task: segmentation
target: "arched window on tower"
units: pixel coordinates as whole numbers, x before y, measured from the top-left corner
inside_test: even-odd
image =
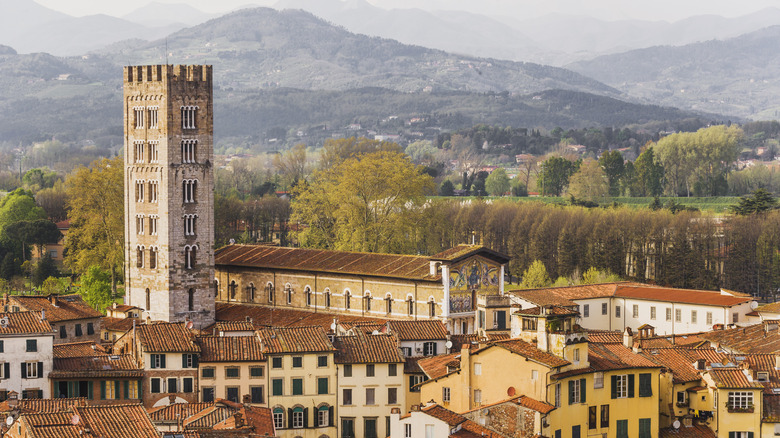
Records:
[[[195,290],[191,287],[188,291],[188,311],[194,311],[194,302]]]
[[[428,305],[428,313],[431,318],[435,317],[435,301],[433,297],[432,296],[429,300]]]
[[[247,294],[250,300],[253,301],[255,300],[255,295],[256,289],[254,285],[251,281],[247,287]]]
[[[312,304],[312,293],[311,289],[307,286],[305,289],[304,293],[305,295],[306,306],[311,306]]]
[[[391,294],[389,292],[385,298],[386,313],[388,314],[392,313],[392,307],[393,299]]]
[[[229,286],[229,300],[236,300],[236,295],[238,287],[235,281],[231,281],[230,285]]]
[[[364,308],[366,312],[370,312],[371,311],[372,297],[370,293],[371,292],[366,292],[363,299],[364,301]]]
[[[157,269],[158,251],[157,247],[153,246],[151,247],[150,247],[149,268],[152,269]]]
[[[144,266],[144,246],[138,244],[137,249],[137,267],[139,268],[143,268]]]
[[[193,269],[196,263],[196,259],[197,245],[188,246],[188,244],[185,248],[185,269]]]
[[[345,309],[349,310],[351,307],[351,294],[349,290],[346,290],[344,294],[344,305]]]
[[[331,305],[331,293],[329,289],[327,287],[324,292],[325,302],[325,307],[329,308]]]
[[[413,316],[414,314],[414,301],[412,297],[408,297],[410,298],[407,298],[407,311],[409,316]]]
[[[292,305],[292,298],[293,290],[290,284],[289,283],[285,285],[285,290],[286,304],[290,305],[291,303]]]
[[[271,282],[267,283],[265,289],[268,302],[269,303],[274,303],[275,295],[274,286]]]

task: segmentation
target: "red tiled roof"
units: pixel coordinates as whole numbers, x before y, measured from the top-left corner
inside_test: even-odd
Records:
[[[32,413],[57,412],[66,411],[75,406],[86,406],[89,401],[84,397],[80,398],[64,398],[42,399],[18,399],[18,409],[23,413]],[[7,401],[0,402],[0,413],[6,413],[12,410]]]
[[[53,333],[52,328],[48,321],[41,319],[41,312],[26,311],[22,312],[0,313],[0,318],[8,318],[9,323],[6,327],[0,326],[0,334],[20,334],[49,333]]]
[[[460,425],[460,431],[449,436],[464,438],[480,437],[489,438],[504,438],[503,436],[472,421],[461,415],[447,409],[437,404],[432,404],[421,409],[421,411],[448,424],[451,428]],[[466,433],[460,433],[464,431]]]
[[[178,421],[178,420],[192,416],[194,414],[214,405],[214,402],[209,402],[205,403],[176,403],[171,405],[167,405],[156,408],[150,409],[148,413],[153,422]]]
[[[449,249],[445,250],[430,257],[431,260],[440,261],[446,261],[452,263],[459,261],[474,255],[482,255],[492,259],[502,264],[507,263],[511,260],[509,256],[502,254],[480,245],[473,245],[461,244]]]
[[[122,312],[127,312],[134,309],[140,309],[139,307],[125,304],[116,304],[115,307],[111,307],[115,310]]]
[[[568,307],[571,306],[577,306],[577,303],[560,295],[555,293],[551,293],[544,289],[534,289],[532,290],[514,290],[510,293],[518,298],[519,298],[532,303],[538,306],[543,306],[552,305]]]
[[[556,408],[556,407],[545,402],[537,400],[527,396],[523,395],[517,401],[518,404],[524,407],[534,410],[543,414],[547,414]]]
[[[436,379],[444,376],[449,373],[451,368],[459,369],[460,365],[460,352],[456,353],[446,354],[441,355],[426,357],[417,361],[417,365],[426,375],[430,379]]]
[[[251,331],[254,331],[255,328],[253,322],[247,321],[217,321],[215,324],[215,329],[219,332]]]
[[[387,322],[389,332],[395,335],[401,341],[447,340],[447,331],[442,321],[438,320],[392,320]]]
[[[73,378],[96,378],[113,377],[117,378],[136,377],[140,378],[144,376],[143,369],[138,366],[131,355],[126,354],[124,355],[108,355],[85,357],[55,358],[53,362],[53,369],[48,378],[68,379]]]
[[[102,328],[105,330],[119,332],[126,332],[132,328],[134,320],[137,325],[141,325],[139,321],[132,318],[125,318],[103,317],[102,320]]]
[[[73,408],[82,421],[88,425],[93,435],[98,437],[135,438],[158,438],[159,435],[142,405],[108,405]]]
[[[722,330],[716,330],[697,335],[703,339],[709,341],[714,347],[723,347],[735,352],[744,353],[775,353],[780,352],[780,330],[771,328],[773,324],[765,322],[746,327]]]
[[[296,248],[278,247],[263,245],[245,245],[233,244],[221,248],[215,251],[215,265],[224,265],[276,269],[299,270],[396,278],[424,281],[440,281],[440,275],[429,276],[429,258],[421,256],[353,252]]]
[[[477,354],[489,348],[496,347],[502,348],[519,355],[552,368],[565,366],[571,363],[559,357],[545,351],[541,350],[535,346],[529,343],[519,339],[512,339],[508,340],[495,342],[476,352],[473,354]]]
[[[355,335],[349,336],[341,336],[336,338],[333,345],[336,349],[335,362],[348,364],[369,363],[404,363],[404,357],[400,354],[396,338],[392,335],[386,334],[365,334],[359,331]]]
[[[68,295],[28,296],[17,295],[9,297],[11,302],[14,302],[24,309],[32,311],[45,311],[46,319],[53,323],[57,323],[61,321],[100,318],[102,314],[85,303],[79,295]]]
[[[730,307],[747,302],[752,301],[752,297],[739,297],[708,291],[667,288],[649,286],[631,285],[619,285],[614,296],[636,299],[692,304]]]
[[[674,383],[682,383],[700,381],[701,377],[698,370],[696,368],[696,364],[699,359],[705,359],[705,364],[710,364],[714,358],[718,362],[727,356],[712,349],[663,348],[657,349],[647,349],[643,350],[642,355],[648,359],[668,369],[672,372]]]
[[[687,426],[681,425],[679,429],[671,427],[659,429],[659,438],[717,438],[717,435],[710,428],[705,425],[696,424],[692,426]]]
[[[263,353],[268,354],[301,353],[324,352],[335,351],[325,332],[321,327],[275,327],[262,329],[257,332],[261,339],[264,347]]]
[[[564,307],[556,306],[551,306],[546,309],[546,315],[562,316],[577,315],[580,313],[578,312]],[[537,316],[541,315],[541,307],[530,307],[532,308],[523,309],[516,311],[515,314],[531,316]]]
[[[200,337],[195,340],[200,346],[201,351],[200,362],[234,362],[257,361],[265,361],[262,351],[262,345],[259,339],[255,336],[209,336],[207,337]]]
[[[194,341],[194,334],[185,327],[185,323],[161,323],[143,324],[137,325],[135,330],[137,334],[139,341],[143,346],[145,352],[200,352],[198,345]]]
[[[763,416],[762,421],[767,422],[780,423],[780,395],[770,394],[764,394],[763,399]]]
[[[406,357],[404,365],[404,374],[420,374],[424,372],[419,366],[419,361],[425,357]]]
[[[57,344],[53,345],[53,355],[55,359],[60,358],[85,357],[90,356],[100,356],[108,354],[108,351],[101,345],[92,341],[86,341],[82,342],[78,342]]]
[[[221,322],[230,321],[246,321],[247,317],[251,318],[255,329],[272,327],[320,326],[326,331],[330,330],[331,325],[337,318],[340,324],[362,322],[380,323],[384,324],[387,320],[378,318],[332,314],[326,312],[309,310],[252,305],[222,303],[216,302],[216,319]],[[211,332],[214,326],[204,329]]]
[[[780,313],[780,302],[773,302],[775,303],[771,303],[763,305],[762,305],[756,308],[755,311],[759,313]]]
[[[451,426],[455,426],[469,420],[467,418],[459,414],[449,410],[437,404],[432,404],[421,409],[421,411],[425,413],[446,423]]]
[[[717,387],[722,388],[743,388],[747,389],[752,388],[763,388],[758,382],[751,382],[745,373],[745,371],[739,368],[714,368],[706,372],[708,372],[715,382]]]

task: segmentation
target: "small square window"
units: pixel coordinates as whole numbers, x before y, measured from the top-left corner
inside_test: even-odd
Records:
[[[328,357],[326,356],[318,356],[318,367],[327,367],[328,365]]]
[[[394,364],[388,364],[388,375],[391,376],[397,376],[397,364],[392,363]]]
[[[296,356],[292,358],[292,367],[295,368],[302,368],[302,359],[304,359],[300,356]]]
[[[369,377],[374,377],[375,375],[375,365],[373,364],[367,364],[366,367],[366,376]]]
[[[282,367],[282,357],[273,357],[272,360],[272,368],[277,369],[281,369]]]
[[[263,367],[256,366],[254,367],[250,367],[250,377],[253,378],[262,378],[264,375],[264,371]]]
[[[215,378],[215,368],[213,367],[203,367],[201,371],[202,378],[207,379],[211,379]]]
[[[350,364],[345,364],[343,368],[343,376],[346,377],[352,377],[352,365]]]
[[[26,340],[26,352],[36,352],[38,351],[37,346],[37,340],[33,339],[31,340]]]
[[[235,379],[240,378],[240,368],[238,367],[226,367],[225,370],[225,374],[226,378],[231,379]]]

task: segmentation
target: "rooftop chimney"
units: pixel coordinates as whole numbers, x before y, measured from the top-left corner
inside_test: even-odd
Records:
[[[632,349],[633,347],[633,333],[631,328],[630,327],[626,327],[623,333],[623,345],[627,348]]]
[[[235,428],[242,428],[244,425],[243,417],[241,413],[237,411],[234,415]]]
[[[46,318],[45,311],[43,308],[41,311],[41,321],[46,321]]]
[[[57,307],[57,296],[53,294],[51,295],[50,295],[49,299],[51,303],[54,307]]]

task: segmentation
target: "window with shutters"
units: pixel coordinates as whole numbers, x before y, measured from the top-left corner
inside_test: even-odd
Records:
[[[399,403],[398,402],[398,398],[397,393],[398,395],[398,389],[396,388],[388,388],[388,401],[387,403],[391,405]]]
[[[109,400],[118,399],[117,394],[118,386],[115,381],[101,381],[101,399],[105,400]]]
[[[377,438],[377,418],[364,418],[364,434],[365,438]]]
[[[393,364],[388,364],[388,376],[397,376],[397,364]]]
[[[178,389],[178,379],[176,378],[168,378],[167,381],[167,390],[166,392],[172,393],[179,392]]]
[[[600,406],[600,427],[605,428],[609,427],[609,404],[605,404]]]
[[[94,324],[92,323],[87,323],[87,335],[94,335]]]
[[[276,429],[283,429],[284,427],[284,409],[282,408],[277,408],[279,407],[273,409],[273,417],[274,425]]]
[[[649,373],[639,373],[639,397],[650,397],[653,395],[652,388],[652,375]]]
[[[321,368],[329,366],[328,365],[328,356],[318,356],[317,361],[317,367]]]
[[[617,318],[621,317],[621,306],[616,306],[615,309],[615,317]]]
[[[226,397],[228,401],[231,401],[237,403],[239,402],[239,387],[226,387]]]
[[[321,395],[328,394],[329,392],[329,379],[326,377],[319,377],[317,378],[317,382],[318,394]]]
[[[240,377],[240,368],[238,367],[226,367],[225,370],[225,378],[228,379],[239,379]]]
[[[7,379],[9,378],[9,373],[10,363],[4,362],[0,362],[0,380]]]
[[[616,438],[629,438],[628,431],[628,420],[617,420],[616,423]]]
[[[186,377],[182,379],[182,392],[186,393],[190,393],[193,392],[193,378],[187,377]]]
[[[283,395],[283,379],[281,378],[275,378],[271,380],[272,386],[272,395],[276,396],[280,396]]]
[[[250,372],[250,378],[262,378],[264,375],[264,368],[261,366],[254,366],[249,368]]]
[[[75,324],[75,336],[77,337],[81,337],[83,334],[82,328],[81,324],[77,324],[79,323]]]
[[[586,403],[585,390],[585,378],[581,379],[576,379],[568,381],[569,395],[569,404],[580,403]]]
[[[127,388],[125,396],[126,399],[139,399],[139,388],[140,382],[134,380],[132,381],[126,381],[126,388]]]
[[[204,379],[214,379],[215,377],[215,367],[205,367],[201,369],[201,377]]]
[[[3,353],[4,351],[4,341],[2,340],[0,340],[0,353]]]
[[[38,350],[37,345],[37,341],[36,339],[32,339],[30,340],[26,340],[26,352],[37,352]]]
[[[451,391],[449,387],[443,387],[442,390],[442,399],[444,403],[450,403],[451,399]]]
[[[608,309],[608,303],[602,303],[602,315],[607,315]]]
[[[366,388],[366,400],[365,404],[368,405],[375,405],[375,388]]]
[[[435,356],[437,353],[437,343],[433,341],[429,341],[431,342],[425,342],[423,345],[423,354],[426,356]]]
[[[215,398],[215,388],[213,387],[201,387],[202,395],[202,402],[213,402]]]
[[[151,378],[150,381],[150,389],[151,393],[161,393],[161,379],[159,378]]]
[[[303,379],[301,378],[293,378],[292,381],[292,395],[303,395]]]
[[[346,377],[352,377],[352,365],[350,364],[346,364],[344,365],[343,366],[343,376]]]
[[[150,354],[150,368],[166,368],[166,359],[165,354]]]
[[[629,397],[628,393],[629,381],[628,383],[629,377],[628,375],[619,375],[615,376],[612,376],[613,380],[613,398],[625,398]]]
[[[250,386],[251,403],[261,404],[264,403],[264,386]]]
[[[328,405],[323,405],[318,408],[317,413],[317,427],[327,427],[331,425],[329,420],[330,414],[330,409]]]
[[[651,418],[639,418],[639,431],[638,438],[651,438],[652,435],[651,430]]]
[[[366,376],[369,377],[374,377],[375,375],[375,365],[373,364],[366,364]]]
[[[346,418],[342,417],[341,422],[341,438],[355,438],[354,426],[355,418]]]
[[[420,392],[420,388],[415,385],[417,385],[427,380],[427,376],[423,375],[410,375],[409,378],[409,384],[410,392]]]
[[[294,356],[292,359],[292,367],[295,368],[302,368],[302,356]]]

